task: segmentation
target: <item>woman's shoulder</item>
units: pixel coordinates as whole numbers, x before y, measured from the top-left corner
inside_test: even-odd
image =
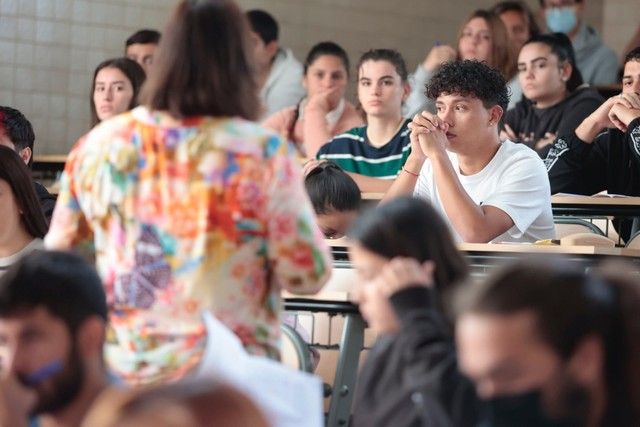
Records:
[[[262,125],[270,129],[277,131],[281,128],[289,123],[295,114],[297,106],[292,106],[286,107],[272,114],[264,120],[262,121]]]

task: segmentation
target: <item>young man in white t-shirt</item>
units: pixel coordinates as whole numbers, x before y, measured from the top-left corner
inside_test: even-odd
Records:
[[[428,199],[447,219],[457,240],[467,242],[533,242],[537,240],[553,238],[555,234],[550,199],[550,187],[545,167],[535,152],[524,145],[506,141],[501,143],[498,134],[498,125],[508,103],[508,93],[505,81],[499,72],[478,61],[455,61],[444,64],[426,87],[426,96],[436,100],[437,115],[426,112],[416,115],[410,125],[412,150],[402,172],[385,195],[385,200],[412,192],[416,196]]]

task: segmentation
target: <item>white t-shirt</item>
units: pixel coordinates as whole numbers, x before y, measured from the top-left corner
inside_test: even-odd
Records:
[[[555,238],[555,230],[551,207],[549,179],[543,162],[535,152],[523,144],[516,144],[510,141],[504,141],[494,156],[485,168],[476,174],[468,176],[461,175],[456,154],[448,153],[459,180],[467,193],[476,204],[483,205],[490,205],[500,209],[509,215],[515,225],[501,235],[492,240],[492,242],[534,242],[538,240]],[[427,159],[422,168],[414,192],[415,196],[428,199],[446,220],[447,216],[435,185],[431,163]],[[456,241],[462,241],[457,232],[451,227]]]

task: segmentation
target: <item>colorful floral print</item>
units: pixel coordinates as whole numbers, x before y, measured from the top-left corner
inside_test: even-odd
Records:
[[[251,123],[238,119],[191,118],[182,122],[139,106],[133,111],[102,123],[79,141],[69,155],[61,183],[61,189],[46,244],[50,248],[77,250],[93,258],[104,283],[110,309],[110,324],[105,352],[110,369],[130,384],[177,380],[193,370],[201,360],[206,343],[206,332],[202,318],[203,310],[209,310],[239,336],[249,352],[278,358],[280,295],[281,287],[293,292],[306,293],[316,292],[328,277],[330,270],[330,257],[314,218],[292,150],[276,136]]]

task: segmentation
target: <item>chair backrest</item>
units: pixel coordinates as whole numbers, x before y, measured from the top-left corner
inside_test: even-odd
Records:
[[[604,236],[604,232],[599,227],[592,223],[583,219],[572,217],[566,217],[554,217],[554,221],[557,239],[561,239],[561,238],[572,234],[588,232]]]
[[[640,230],[630,237],[625,246],[628,248],[633,249],[640,249]]]
[[[309,372],[313,372],[313,366],[311,358],[311,352],[309,346],[295,329],[288,325],[283,323],[281,326],[282,337],[281,356],[281,362],[286,365],[294,369]]]

